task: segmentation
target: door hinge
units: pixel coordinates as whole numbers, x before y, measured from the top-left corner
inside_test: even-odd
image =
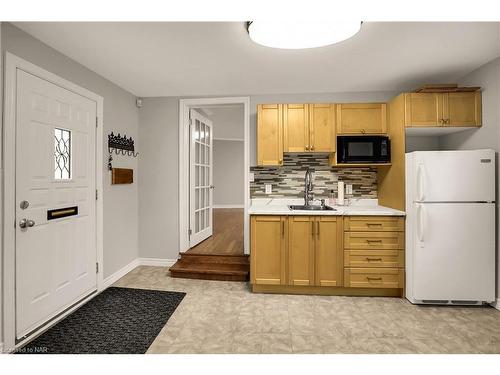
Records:
[[[192,234],[192,230],[190,228],[188,231],[189,236],[190,235]]]
[[[96,262],[96,273],[100,272],[99,271],[99,264],[100,263]]]
[[[96,188],[95,195],[95,199],[98,200],[98,191]]]

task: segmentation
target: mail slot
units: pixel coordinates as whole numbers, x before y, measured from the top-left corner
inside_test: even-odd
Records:
[[[71,216],[78,215],[78,206],[72,206],[74,207],[69,207],[57,209],[49,210],[47,212],[47,220],[59,219],[60,218]]]

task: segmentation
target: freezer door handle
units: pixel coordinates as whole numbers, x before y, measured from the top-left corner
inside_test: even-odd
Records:
[[[424,173],[423,164],[418,164],[417,169],[417,200],[422,201],[424,200],[424,186],[425,188],[424,181],[425,176]]]

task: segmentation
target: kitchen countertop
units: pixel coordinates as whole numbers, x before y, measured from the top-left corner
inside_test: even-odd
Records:
[[[316,211],[294,210],[289,210],[288,205],[296,204],[304,204],[304,199],[284,199],[278,198],[272,199],[259,198],[251,200],[251,205],[248,211],[250,215],[306,215],[310,216],[315,215],[342,216],[405,216],[405,212],[379,205],[377,199],[361,199],[354,201],[349,205],[339,206],[334,205],[335,211]],[[320,201],[314,201],[313,204],[318,205]]]

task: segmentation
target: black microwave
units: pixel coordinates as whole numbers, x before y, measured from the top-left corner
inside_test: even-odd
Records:
[[[337,164],[348,163],[390,163],[390,142],[389,137],[385,136],[337,136]]]

